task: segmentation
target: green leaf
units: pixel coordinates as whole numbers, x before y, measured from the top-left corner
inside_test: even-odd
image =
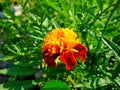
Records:
[[[27,60],[29,61],[19,60],[15,62],[14,61],[14,65],[18,66],[27,67],[32,66],[36,66],[41,65],[39,64],[42,63],[37,60],[29,60],[31,61]]]
[[[74,86],[76,88],[81,88],[79,87],[90,89],[92,90],[99,87],[103,87],[113,83],[110,79],[106,77],[107,78],[93,78],[89,80],[86,82],[81,83]]]
[[[118,45],[113,42],[110,41],[105,38],[102,38],[102,40],[113,52],[120,61],[120,49]]]
[[[47,71],[46,69],[46,73],[49,75],[53,75],[62,74],[65,72],[67,72],[67,71],[64,64],[60,64],[56,67],[58,68],[52,68],[50,67]]]
[[[63,82],[55,80],[51,80],[46,83],[45,84],[42,90],[70,90],[70,88]]]
[[[14,68],[2,69],[0,70],[0,74],[13,75],[23,76],[35,74],[36,73],[41,71],[39,69],[25,68],[20,68],[16,67]]]
[[[0,60],[4,60],[4,61],[13,59],[15,56],[2,56],[1,58],[0,56]]]
[[[29,37],[40,40],[43,40],[43,38],[32,35],[29,35]]]
[[[103,7],[103,3],[102,0],[96,0],[97,3],[101,11],[102,11]]]
[[[66,1],[62,0],[59,0],[59,1],[61,5],[62,10],[67,13],[68,13],[69,9],[68,4],[67,5]]]
[[[120,62],[116,67],[116,68],[111,71],[112,75],[112,78],[115,79],[118,75],[119,73],[120,75]]]
[[[120,87],[120,77],[117,77],[115,81]]]
[[[11,81],[0,85],[0,90],[27,90],[32,87],[36,85],[35,81],[31,80],[25,80],[27,81],[23,80],[25,81]]]
[[[119,45],[120,41],[120,39],[117,38],[120,38],[120,34],[119,34],[113,38],[113,42],[114,42]]]
[[[56,3],[48,1],[44,3],[51,7],[58,12],[63,15],[68,16],[68,14],[58,6],[57,7]]]
[[[8,90],[8,88],[6,88],[2,85],[4,84],[0,84],[0,90]]]
[[[17,54],[17,52],[12,49],[12,48],[7,45],[6,44],[6,48],[10,51],[15,54]]]
[[[46,17],[42,24],[44,27],[47,27],[49,23],[49,19]]]

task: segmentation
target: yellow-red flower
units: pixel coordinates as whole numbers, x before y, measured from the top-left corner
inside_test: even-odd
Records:
[[[76,58],[78,58],[78,57],[83,61],[85,60],[86,52],[86,48],[80,43],[78,38],[77,37],[76,33],[74,33],[71,29],[67,28],[58,28],[60,29],[55,29],[50,32],[46,37],[44,40],[42,47],[42,52],[44,60],[44,62],[49,66],[51,66],[56,67],[57,65],[57,61],[59,57],[61,61],[61,62],[65,64],[66,65],[66,69],[69,70],[70,70],[75,66],[77,62],[76,63]]]

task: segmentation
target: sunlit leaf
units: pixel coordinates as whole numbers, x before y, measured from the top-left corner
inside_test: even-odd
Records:
[[[118,45],[113,42],[110,41],[105,38],[102,38],[102,40],[113,52],[120,61],[120,49]]]
[[[109,78],[92,78],[94,79],[90,79],[89,81],[75,85],[76,88],[82,88],[95,89],[96,88],[105,86],[109,84],[110,84],[114,83],[112,81],[111,82]]]
[[[32,35],[29,35],[29,37],[40,40],[43,40],[43,38]]]
[[[119,87],[120,85],[120,77],[117,77],[116,80],[115,80]]]
[[[13,59],[15,56],[2,56],[1,55],[0,60],[4,60],[4,61]]]
[[[42,24],[43,26],[47,27],[49,23],[49,19],[46,17]]]
[[[0,84],[0,89],[3,90],[8,90],[8,88],[6,88],[2,85],[4,84]]]

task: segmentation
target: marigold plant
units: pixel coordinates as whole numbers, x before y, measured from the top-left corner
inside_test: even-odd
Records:
[[[50,32],[46,37],[44,40],[42,47],[42,52],[44,60],[45,63],[49,66],[56,67],[57,65],[58,60],[60,57],[61,62],[65,64],[66,65],[66,69],[69,70],[70,70],[75,66],[77,62],[76,63],[76,58],[78,58],[79,57],[83,63],[85,61],[86,53],[86,48],[80,43],[78,37],[77,39],[77,34],[72,31],[71,29],[67,28],[57,28],[59,29],[55,29]]]

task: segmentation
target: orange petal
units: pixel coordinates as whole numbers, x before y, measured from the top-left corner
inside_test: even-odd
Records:
[[[86,53],[86,48],[81,44],[79,44],[77,45],[73,48],[79,51],[80,52],[74,52],[75,59],[76,58],[78,57],[81,58],[82,61],[85,61]]]
[[[67,52],[63,52],[61,56],[60,55],[61,60],[65,65],[66,63],[66,68],[67,70],[71,70],[76,64],[77,63],[74,56],[74,53],[70,51],[65,51]]]

